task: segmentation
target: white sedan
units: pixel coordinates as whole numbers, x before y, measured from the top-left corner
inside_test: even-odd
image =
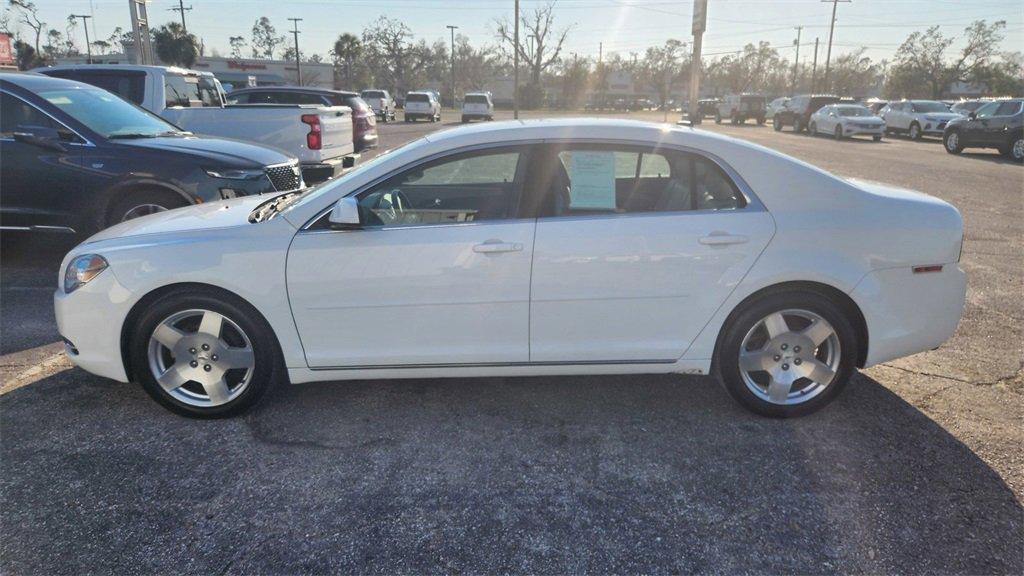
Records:
[[[66,255],[55,297],[56,316],[70,359],[89,372],[116,380],[139,382],[153,398],[176,412],[193,416],[224,416],[251,407],[275,384],[354,379],[675,373],[717,375],[737,401],[762,415],[789,416],[811,412],[836,398],[856,369],[937,347],[952,335],[960,319],[967,281],[958,263],[962,241],[962,218],[953,206],[925,194],[840,178],[770,150],[700,130],[628,121],[567,119],[483,124],[434,133],[316,188],[275,198],[246,197],[182,208],[125,222],[93,236]]]
[[[821,134],[832,135],[838,140],[859,135],[871,136],[876,143],[882,139],[886,129],[886,124],[884,120],[873,113],[866,107],[860,105],[844,104],[835,104],[822,107],[811,116],[809,126],[810,135],[817,135]]]

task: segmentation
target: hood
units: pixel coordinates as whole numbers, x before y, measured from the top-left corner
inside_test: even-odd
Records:
[[[267,195],[245,197],[193,205],[150,215],[123,222],[101,231],[86,240],[85,244],[112,239],[147,235],[196,231],[250,225],[248,218],[254,208],[270,199]]]
[[[857,123],[885,124],[885,122],[883,119],[877,116],[851,116],[847,117],[842,117],[842,121]]]
[[[244,167],[248,168],[282,164],[296,160],[282,151],[267,147],[230,139],[200,136],[166,137],[112,140],[118,145],[149,149],[156,151],[180,153],[208,159],[212,163],[218,166]]]

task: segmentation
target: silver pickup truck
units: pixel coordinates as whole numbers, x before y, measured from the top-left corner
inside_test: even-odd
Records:
[[[345,106],[254,104],[227,105],[223,89],[213,74],[173,67],[133,65],[104,65],[92,64],[56,66],[38,70],[44,74],[88,83],[115,93],[187,131],[253,142],[276,148],[298,158],[306,184],[321,182],[354,164],[356,158],[353,137],[352,109]]]

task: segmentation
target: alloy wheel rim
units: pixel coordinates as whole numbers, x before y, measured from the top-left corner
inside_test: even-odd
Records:
[[[251,382],[255,364],[255,355],[250,339],[237,323],[217,312],[203,309],[190,309],[173,314],[159,323],[151,335],[148,348],[149,367],[152,375],[164,391],[173,398],[188,405],[209,408],[227,404],[242,394]]]
[[[815,312],[799,309],[788,309],[769,314],[753,325],[742,340],[739,353],[739,368],[745,385],[758,398],[775,405],[798,405],[809,401],[822,393],[835,381],[841,358],[841,350],[837,333],[829,322]]]
[[[157,204],[146,203],[135,206],[124,213],[121,222],[144,216],[169,210],[165,207]]]
[[[957,150],[958,138],[958,134],[955,132],[951,132],[947,138],[947,150]]]
[[[1013,157],[1017,160],[1024,159],[1024,139],[1019,138],[1014,142],[1012,150]]]
[[[912,125],[910,131],[910,135],[911,137],[916,139],[918,137],[920,129],[917,125]]]

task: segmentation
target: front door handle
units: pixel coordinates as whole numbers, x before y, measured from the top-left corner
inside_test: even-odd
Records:
[[[473,246],[473,251],[477,253],[485,253],[485,254],[523,251],[523,244],[519,243],[508,243],[497,240],[489,240],[483,243]]]
[[[744,235],[735,235],[722,232],[713,232],[708,235],[700,238],[699,243],[712,246],[721,245],[741,244],[749,241],[749,237]]]

